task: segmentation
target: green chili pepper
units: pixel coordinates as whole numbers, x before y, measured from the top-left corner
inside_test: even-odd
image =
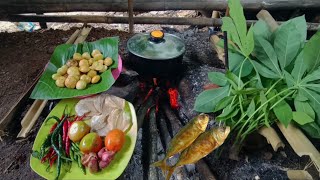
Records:
[[[73,158],[74,154],[74,153],[72,149],[70,149],[69,154],[70,154],[70,158],[74,161],[75,161],[74,156]]]
[[[48,118],[45,120],[45,124],[46,123],[51,119],[52,119],[56,120],[59,124],[60,121],[60,118],[59,118],[56,116],[52,116]]]
[[[77,144],[76,143],[72,143],[72,147],[73,146],[75,150],[79,151],[80,150]]]
[[[81,169],[82,164],[81,161],[81,156],[78,156],[77,159],[78,159],[77,163],[78,161],[78,165]]]
[[[57,153],[58,154],[57,167],[57,175],[55,179],[58,180],[60,175],[61,167],[61,163],[62,165],[61,160],[61,155]],[[59,153],[62,149],[62,138],[60,133],[58,136],[59,147],[58,151]]]
[[[45,154],[46,149],[51,146],[51,134],[48,134],[43,144],[41,145],[40,150],[40,157],[42,158]]]
[[[81,169],[84,174],[85,176],[86,174],[86,170],[84,166],[82,165],[81,164]]]
[[[51,143],[53,148],[57,154],[58,156],[62,156],[61,152],[57,146],[56,147],[55,140],[56,140],[58,135],[60,135],[60,132],[62,128],[62,126],[64,122],[67,118],[67,116],[65,116],[60,122],[52,134],[51,139]],[[61,144],[62,146],[62,142],[61,140]],[[59,145],[60,147],[60,143],[59,141]]]

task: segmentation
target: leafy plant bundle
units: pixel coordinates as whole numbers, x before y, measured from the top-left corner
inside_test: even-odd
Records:
[[[222,30],[227,31],[230,38],[228,51],[229,55],[229,69],[225,74],[218,72],[210,72],[208,75],[211,82],[220,86],[219,88],[204,91],[197,98],[195,104],[195,110],[201,112],[220,112],[215,120],[223,122],[227,125],[231,126],[232,130],[237,133],[236,142],[242,142],[248,134],[264,126],[269,126],[278,120],[287,127],[290,122],[294,122],[310,136],[314,138],[320,138],[320,32],[317,32],[306,44],[307,26],[304,16],[297,17],[282,24],[275,32],[271,32],[267,23],[260,20],[253,26],[253,24],[247,31],[246,20],[239,0],[229,0],[230,17],[223,17],[223,23]]]

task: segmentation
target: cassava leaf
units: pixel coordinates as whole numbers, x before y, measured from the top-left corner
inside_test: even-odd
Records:
[[[290,75],[292,74],[290,74],[284,70],[285,79],[288,86],[289,87],[293,87],[295,85],[295,81],[293,77]]]
[[[320,129],[319,125],[314,122],[310,122],[312,123],[308,123],[304,125],[300,126],[310,137],[320,139]]]
[[[292,110],[288,103],[284,100],[282,102],[277,105],[273,108],[273,112],[274,112],[278,120],[286,127],[287,127],[290,122],[291,121],[293,117]]]
[[[299,38],[300,32],[292,22],[290,23],[284,24],[275,32],[274,47],[276,53],[282,70],[290,64],[291,62],[296,56],[299,51],[301,46],[301,42],[296,40],[298,36]]]
[[[229,119],[237,115],[239,111],[239,108],[235,108],[234,106],[227,106],[222,113],[221,115],[220,113],[219,117],[218,115],[216,119],[219,121],[223,121],[224,120]]]
[[[293,70],[292,70],[291,74],[295,80],[295,82],[299,83],[302,78],[304,75],[306,71],[306,67],[307,69],[305,62],[304,64],[303,56],[303,52],[302,50],[296,58]]]
[[[255,36],[260,36],[264,39],[269,40],[271,36],[272,33],[271,32],[269,28],[269,27],[265,21],[261,20],[260,20],[256,22],[253,27],[253,31]]]
[[[280,76],[275,72],[271,70],[265,66],[261,64],[256,61],[252,61],[255,67],[260,75],[267,78],[276,79],[281,78],[281,76]]]
[[[245,58],[245,57],[237,53],[232,53],[234,52],[229,51],[229,70],[231,71],[238,76],[239,76],[240,68],[243,61],[245,61],[243,67],[242,68],[241,77],[244,77],[248,75],[252,72],[253,67],[251,63],[250,63],[248,59],[246,61]]]
[[[229,90],[229,86],[224,86],[226,87],[222,87],[214,89],[207,90],[199,94],[197,98],[196,97],[195,105],[194,109],[199,112],[206,112],[204,113],[212,112],[219,101],[228,95]]]
[[[264,117],[265,125],[268,127],[270,127],[270,125],[268,117],[269,117],[268,114],[269,116],[268,104],[267,104],[263,106],[262,111],[264,113]],[[262,91],[260,91],[260,105],[262,105],[266,103],[267,102],[267,98],[264,92]]]
[[[307,101],[308,101],[308,98],[303,95],[302,95],[301,91],[298,91],[297,96],[296,94],[295,100],[302,101],[302,102]]]
[[[243,12],[243,8],[239,0],[229,0],[228,3],[230,16],[232,19],[235,25],[237,31],[240,38],[241,43],[243,46],[244,42],[245,44],[247,31],[246,20]]]
[[[230,71],[227,71],[226,73],[226,77],[230,83],[234,88],[235,89],[241,89],[239,88],[243,87],[243,81],[237,76]]]
[[[309,82],[315,81],[320,79],[320,68],[315,69],[311,74],[306,75],[306,77],[301,80],[301,83],[305,84]]]
[[[289,24],[294,24],[296,28],[299,32],[299,36],[295,38],[295,39],[299,38],[299,42],[301,42],[301,47],[303,47],[307,37],[307,25],[304,14],[303,16],[300,16],[289,20],[283,23],[279,28],[280,28],[285,25],[291,23]]]
[[[305,113],[313,119],[315,119],[315,113],[314,111],[308,102],[304,101],[300,101],[296,99],[294,100],[294,104],[296,111],[300,112],[304,112]]]
[[[213,83],[220,86],[224,86],[227,85],[227,78],[226,78],[224,73],[218,72],[209,72],[208,75],[209,80]]]
[[[246,36],[246,38],[244,42],[243,41],[244,53],[246,56],[247,57],[253,52],[254,48],[254,42],[253,29],[253,25],[251,25]]]
[[[215,107],[214,111],[212,112],[216,112],[223,109],[229,105],[230,105],[230,104],[232,101],[234,97],[235,96],[229,96],[225,97],[219,101]]]
[[[319,68],[320,62],[320,50],[319,46],[320,42],[320,31],[318,31],[318,32],[311,37],[311,38],[306,44],[303,50],[304,54],[303,55],[304,61],[306,64],[308,72],[311,72]]]
[[[293,117],[293,120],[299,124],[301,125],[305,125],[306,124],[314,121],[314,119],[313,119],[307,114],[303,112],[297,111],[299,112],[294,112],[292,113]]]
[[[266,40],[260,37],[255,37],[255,54],[258,60],[262,63],[267,67],[275,72],[278,77],[280,77],[282,76],[281,71],[279,67],[277,56],[271,44]]]
[[[231,41],[232,41],[238,45],[241,50],[242,48],[239,36],[238,35],[235,24],[234,24],[232,19],[229,17],[223,17],[222,19],[223,23],[221,29],[223,30],[221,31],[226,31],[230,37]]]
[[[301,87],[299,90],[303,96],[307,97],[309,101],[309,103],[311,106],[315,111],[317,116],[316,115],[316,120],[319,125],[320,123],[320,110],[319,112],[320,106],[320,95],[317,93],[311,90],[309,90],[305,88]]]
[[[249,117],[252,116],[255,110],[255,104],[254,99],[252,99],[247,109],[247,114]]]

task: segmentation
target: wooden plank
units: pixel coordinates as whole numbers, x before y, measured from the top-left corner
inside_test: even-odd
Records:
[[[105,23],[114,24],[112,23],[121,24],[128,24],[129,17],[115,17],[109,16],[87,15],[8,15],[10,16],[0,17],[0,20],[6,21],[23,22],[67,22],[90,23]],[[222,20],[218,18],[194,18],[172,17],[133,17],[134,24],[155,24],[178,25],[188,25],[209,26],[213,26],[218,27],[222,25]],[[309,31],[317,31],[320,23],[307,23],[307,27]],[[247,26],[251,26],[253,24],[257,22],[256,20],[247,20]],[[278,24],[284,23],[279,21]]]
[[[21,130],[17,136],[17,138],[22,138],[26,137],[33,126],[43,110],[48,100],[35,100],[30,108],[24,117],[21,122],[22,129]],[[80,32],[80,31],[78,28],[70,37],[66,43],[67,44],[72,44],[78,36]],[[7,119],[7,121],[13,120],[11,119]],[[29,89],[32,90],[33,88]],[[35,83],[37,82],[36,80]]]
[[[310,156],[310,157],[318,171],[320,170],[320,154],[319,152],[310,141],[303,133],[300,129],[296,128],[293,124],[290,123],[286,129],[281,123],[277,123],[278,126],[282,133],[285,137],[297,155],[301,156],[300,157],[305,155]]]

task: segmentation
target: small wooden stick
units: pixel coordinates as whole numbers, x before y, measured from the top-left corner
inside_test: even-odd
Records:
[[[263,127],[259,130],[259,134],[260,134],[266,138],[269,144],[271,144],[272,147],[274,151],[277,151],[279,147],[285,148],[285,144],[283,143],[274,129],[275,128],[269,127]]]

